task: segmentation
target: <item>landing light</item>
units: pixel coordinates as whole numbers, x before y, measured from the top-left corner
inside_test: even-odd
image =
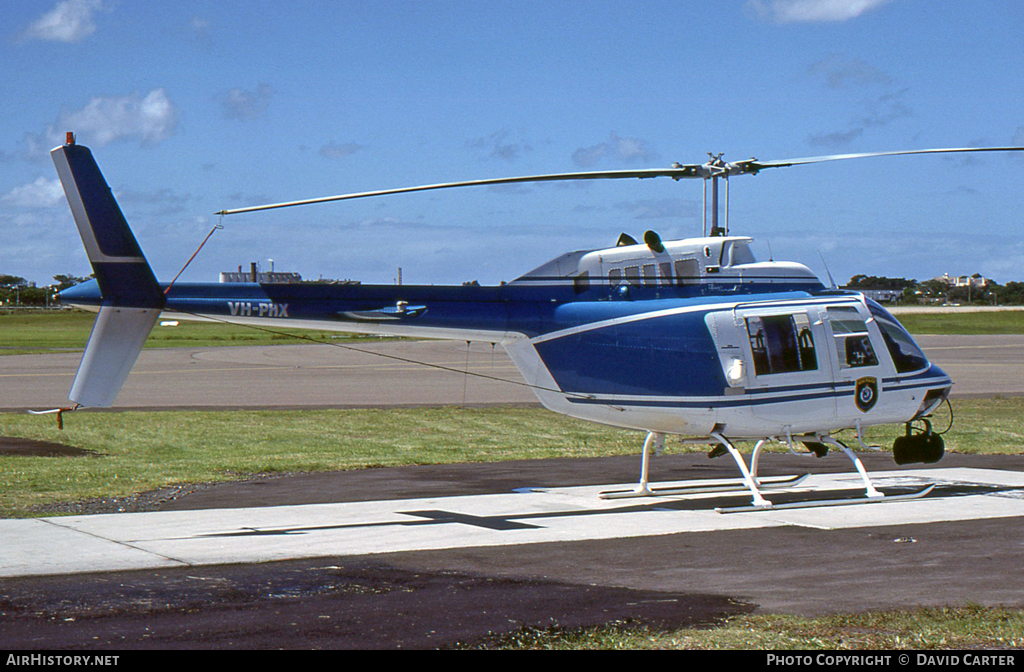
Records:
[[[744,367],[742,359],[733,357],[726,369],[726,375],[730,384],[736,384],[743,380],[744,374]]]

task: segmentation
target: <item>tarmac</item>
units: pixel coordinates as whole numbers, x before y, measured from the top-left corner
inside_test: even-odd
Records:
[[[142,353],[117,400],[116,410],[151,409],[317,408],[443,405],[536,404],[536,399],[500,346],[477,342],[370,340],[326,344],[150,349]],[[953,397],[1024,395],[1024,335],[916,337],[930,359],[954,379]],[[64,406],[82,353],[0,356],[0,413]]]
[[[750,502],[742,491],[693,492],[654,498],[602,499],[601,492],[629,489],[638,475],[639,457],[532,461],[293,475],[158,493],[141,512],[0,521],[0,649],[171,648],[443,648],[513,634],[522,628],[577,627],[624,620],[663,628],[715,623],[733,614],[759,611],[805,615],[962,604],[1024,606],[1024,587],[1017,577],[1024,562],[1024,456],[946,456],[938,465],[897,467],[887,453],[860,455],[886,499],[864,504],[861,481],[844,456],[767,455],[762,461],[763,476],[810,474],[804,481],[768,494],[778,505],[805,498],[839,501],[832,506],[723,513],[717,510]],[[401,341],[359,345],[401,360],[323,346],[146,351],[118,402],[120,409],[535,403],[500,350],[487,345]],[[960,396],[1024,395],[1023,337],[921,337],[928,356],[953,376]],[[64,403],[78,354],[0,357],[0,377],[9,411]],[[652,479],[686,486],[696,481],[736,479],[731,460],[668,453],[653,460]],[[896,500],[931,484],[935,489],[919,499]],[[425,368],[410,361],[428,361],[446,368]]]

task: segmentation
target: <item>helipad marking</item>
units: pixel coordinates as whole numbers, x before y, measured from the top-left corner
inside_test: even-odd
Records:
[[[600,500],[599,492],[623,485],[525,489],[503,494],[274,507],[62,517],[26,520],[0,520],[0,576],[19,576],[230,563],[245,563],[327,556],[375,554],[403,551],[619,538],[779,526],[796,526],[830,529],[1024,516],[1024,473],[979,469],[931,469],[873,474],[876,487],[893,492],[938,484],[926,499],[807,509],[768,510],[722,516],[713,509],[726,501],[749,503],[747,493],[707,494],[621,500]],[[813,475],[797,487],[772,492],[769,499],[847,497],[863,494],[863,485],[857,474]]]

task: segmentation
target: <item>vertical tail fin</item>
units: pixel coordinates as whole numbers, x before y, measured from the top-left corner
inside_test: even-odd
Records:
[[[143,308],[161,308],[164,304],[164,296],[157,281],[89,149],[75,144],[66,144],[51,151],[52,157],[106,305]]]
[[[109,406],[113,404],[165,303],[165,298],[157,281],[89,149],[74,144],[69,137],[69,143],[50,151],[100,289],[102,303],[69,397],[73,401],[84,406]]]

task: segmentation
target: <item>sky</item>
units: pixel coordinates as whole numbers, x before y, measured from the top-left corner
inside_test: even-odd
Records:
[[[1024,145],[1024,5],[1018,0],[651,0],[472,0],[276,1],[18,0],[0,8],[0,270],[46,286],[55,274],[87,275],[91,272],[48,153],[71,131],[92,150],[159,279],[173,278],[216,224],[220,225],[181,280],[216,281],[219,273],[251,264],[318,277],[393,283],[401,267],[405,284],[497,283],[510,280],[567,251],[613,246],[621,231],[639,238],[650,228],[667,240],[701,235],[702,186],[700,180],[627,180],[553,183],[448,190],[219,217],[224,208],[439,182],[574,171],[664,167],[706,161],[709,153],[767,160],[850,153],[945,147]],[[872,158],[775,169],[730,180],[730,233],[751,236],[758,258],[803,262],[825,280],[827,271],[841,284],[855,274],[916,278],[980,273],[1001,283],[1024,280],[1024,152],[992,154]]]

